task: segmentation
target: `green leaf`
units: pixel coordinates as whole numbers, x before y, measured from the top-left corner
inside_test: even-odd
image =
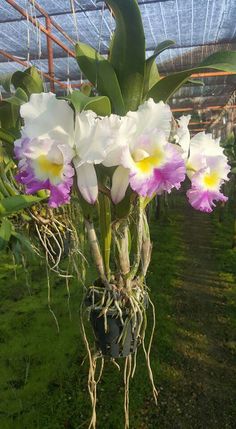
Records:
[[[123,100],[120,88],[115,71],[111,64],[101,55],[97,51],[91,47],[83,43],[79,43],[75,45],[76,58],[80,68],[89,81],[97,88],[98,92],[102,95],[106,95],[110,99],[112,106],[113,111],[118,114],[123,115],[125,114],[125,109]]]
[[[200,72],[205,69],[214,69],[222,71],[231,72],[236,73],[236,51],[221,51],[211,55],[207,58],[197,67],[169,75],[157,82],[151,89],[148,93],[148,98],[150,97],[154,99],[155,102],[162,100],[165,102],[185,83],[192,74]]]
[[[170,39],[166,40],[157,45],[153,53],[147,60],[147,61],[151,61],[152,59],[156,59],[156,57],[162,53],[164,51],[175,44],[176,43],[172,40],[168,40]]]
[[[12,77],[14,73],[9,73],[5,74],[2,74],[0,77],[0,85],[2,85],[6,92],[11,92],[11,83]]]
[[[91,221],[96,217],[97,219],[97,203],[93,204],[89,204],[82,196],[76,185],[76,191],[77,195],[76,197],[72,195],[71,202],[75,204],[79,204],[80,207],[83,214],[84,218],[90,221]]]
[[[34,254],[33,248],[29,239],[27,239],[24,235],[19,233],[20,232],[12,231],[12,236],[14,236],[20,243],[22,247],[23,247],[31,253]]]
[[[167,49],[171,46],[175,44],[175,42],[171,40],[166,40],[157,45],[157,46],[153,53],[146,61],[145,73],[144,86],[144,92],[143,90],[144,97],[148,92],[160,79],[160,77],[156,63],[156,57],[162,52]]]
[[[19,124],[19,117],[20,119],[19,112],[19,106],[6,102],[3,100],[4,101],[0,101],[0,126],[6,130],[17,127],[17,124]]]
[[[97,115],[104,116],[110,115],[111,113],[111,106],[109,98],[105,96],[100,96],[90,97],[84,94],[81,91],[77,90],[75,91],[74,91],[69,95],[69,99],[73,105],[76,111],[80,112],[83,110],[90,110],[94,111]]]
[[[23,195],[12,196],[5,198],[4,199],[0,201],[0,217],[7,216],[13,214],[18,211],[29,207],[33,205],[38,203],[44,199],[35,196],[29,195],[25,195],[21,194]]]
[[[44,89],[42,77],[39,71],[33,66],[25,70],[25,74],[27,74],[31,76],[31,77],[34,81],[34,92],[40,93],[45,91],[44,90]]]
[[[15,94],[14,93],[11,97],[4,99],[4,101],[15,105],[19,106],[27,102],[28,101],[28,97],[26,93],[23,89],[19,87],[19,88],[16,89]]]
[[[43,83],[41,79],[38,71],[33,67],[32,67],[22,72],[23,71],[18,71],[13,74],[12,78],[12,82],[16,89],[20,87],[21,88],[25,91],[29,98],[29,96],[34,93],[39,93],[43,92]]]
[[[205,85],[203,81],[192,79],[188,79],[186,82],[186,84],[190,84],[198,86],[203,86]]]
[[[12,223],[7,219],[3,219],[1,224],[0,231],[0,250],[1,250],[5,249],[10,239],[13,227]]]
[[[80,91],[85,95],[90,96],[92,88],[91,84],[87,83],[83,83],[80,88]]]
[[[129,186],[126,191],[125,197],[119,203],[114,206],[115,212],[115,219],[120,219],[128,217],[132,209],[133,203],[133,201],[136,195]]]
[[[236,174],[236,167],[233,167],[230,172],[230,173],[235,174]]]
[[[126,110],[136,110],[141,102],[142,98],[145,69],[145,39],[143,27],[140,10],[136,0],[107,0],[106,2],[111,8],[116,20],[116,27],[111,44],[109,59],[114,68],[117,75],[124,101]]]
[[[5,129],[1,127],[0,130],[0,140],[8,143],[12,143],[15,141],[15,137],[11,132],[10,134],[9,130],[5,130]]]

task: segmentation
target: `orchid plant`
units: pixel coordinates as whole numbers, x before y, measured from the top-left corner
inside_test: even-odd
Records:
[[[190,116],[183,116],[176,121],[167,102],[174,92],[187,82],[192,73],[205,68],[236,72],[236,52],[223,52],[211,55],[197,67],[160,78],[155,60],[161,52],[171,46],[172,41],[161,42],[149,59],[145,59],[145,38],[139,8],[136,0],[106,0],[117,22],[107,59],[90,47],[81,43],[76,44],[76,57],[81,70],[92,85],[93,89],[87,85],[63,98],[41,89],[30,93],[25,90],[25,80],[21,81],[13,98],[18,100],[18,138],[12,137],[12,130],[1,121],[1,140],[7,144],[14,140],[14,158],[18,164],[16,179],[22,186],[21,191],[38,199],[26,202],[23,208],[42,199],[42,204],[54,209],[70,202],[71,198],[80,207],[93,262],[97,270],[97,276],[92,283],[87,285],[84,303],[96,336],[97,352],[92,355],[87,339],[83,322],[82,327],[90,362],[90,367],[88,384],[93,408],[90,428],[96,428],[96,358],[107,356],[111,358],[125,357],[125,427],[129,428],[128,415],[128,388],[130,376],[134,374],[137,345],[142,342],[155,400],[157,396],[150,364],[150,343],[146,349],[145,338],[148,305],[153,309],[153,321],[155,321],[155,313],[146,282],[146,276],[151,257],[152,246],[146,212],[146,208],[153,198],[180,188],[186,177],[190,186],[186,196],[193,208],[205,212],[212,212],[216,201],[226,201],[227,197],[221,192],[221,186],[227,180],[230,169],[219,140],[201,131],[191,139],[188,127]],[[10,97],[5,103],[14,104]]]

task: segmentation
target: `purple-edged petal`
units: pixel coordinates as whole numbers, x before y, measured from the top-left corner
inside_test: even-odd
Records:
[[[156,193],[160,194],[164,191],[170,192],[172,188],[179,189],[181,183],[185,178],[185,172],[186,172],[184,160],[182,159],[181,155],[178,150],[174,145],[168,143],[164,146],[165,152],[165,160],[161,162],[161,165],[157,167],[151,164],[152,158],[150,162],[150,167],[146,161],[147,169],[149,166],[149,171],[145,172],[131,171],[130,176],[130,185],[132,189],[142,196],[151,196]],[[147,159],[149,158],[144,158],[144,162]]]
[[[70,163],[73,153],[70,147],[49,139],[42,140],[36,139],[31,140],[27,138],[23,138],[15,142],[15,154],[19,161],[18,166],[18,172],[16,179],[25,186],[25,192],[31,194],[43,189],[50,191],[48,206],[55,207],[69,202],[70,198],[70,192],[73,182],[74,169],[72,167]]]
[[[198,189],[193,187],[193,188],[187,191],[187,196],[190,203],[192,207],[203,212],[208,212],[206,213],[212,212],[215,205],[214,201],[220,201],[225,202],[229,199],[227,197],[223,195],[220,191],[214,191]]]

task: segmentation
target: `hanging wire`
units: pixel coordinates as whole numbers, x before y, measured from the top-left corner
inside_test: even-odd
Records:
[[[43,64],[41,59],[42,53],[42,36],[37,17],[37,13],[35,5],[35,1],[33,0],[32,4],[28,0],[30,8],[31,15],[35,21],[36,22],[36,26],[31,25],[30,27],[30,31],[36,35],[36,39],[37,49],[38,47],[37,55],[35,59],[37,62],[37,69],[39,70],[41,78],[43,83],[44,91],[47,92],[47,87],[43,74]]]
[[[112,32],[111,28],[108,23],[105,16],[104,12],[105,8],[105,2],[103,2],[100,14],[102,15],[102,19],[110,34],[110,38],[112,36]],[[90,0],[91,2],[94,6],[96,9],[96,3],[92,0]],[[108,48],[108,46],[103,40],[103,44]]]
[[[204,28],[202,44],[201,55],[201,62],[204,58],[204,48],[206,49],[205,45],[204,47],[205,42],[207,29],[207,25],[209,9],[209,4],[210,0],[207,0],[207,5],[205,19]]]
[[[151,21],[150,16],[148,12],[147,6],[148,5],[144,4],[145,13],[147,17],[148,22],[150,30],[150,33],[152,37],[154,44],[155,47],[157,44],[157,40],[154,33],[153,27]]]
[[[67,87],[66,92],[67,90],[67,95],[72,92],[70,77],[70,57],[68,53],[67,56]]]
[[[180,47],[182,43],[181,39],[180,22],[180,16],[179,11],[178,0],[176,0],[177,17],[178,34],[179,38],[179,43]],[[183,65],[182,56],[182,48],[180,48],[180,58],[181,70]]]
[[[193,36],[194,20],[194,0],[192,0],[191,3],[191,28],[190,43],[191,47],[193,44]],[[191,48],[190,53],[191,67],[193,64],[193,55],[192,57],[193,52],[193,48]]]
[[[103,25],[104,19],[103,21],[104,13],[105,3],[103,2],[101,11],[101,15],[99,31],[98,48],[98,52],[101,53],[101,49],[102,37]]]
[[[29,17],[28,8],[28,4],[27,0],[25,0],[25,9],[27,17],[27,61],[29,64],[30,60],[30,31],[29,27],[30,27]]]
[[[167,31],[166,27],[165,22],[163,11],[163,8],[162,3],[159,3],[161,15],[163,26],[164,31],[165,35],[165,39],[168,39]],[[168,50],[168,52],[170,59],[172,63],[173,69],[173,71],[175,71],[175,67],[172,55],[170,50]],[[166,70],[167,70],[166,66],[165,69]]]
[[[77,18],[75,10],[75,7],[74,0],[70,0],[70,4],[73,17],[74,27],[75,28],[76,40],[79,41],[79,34],[78,27]]]
[[[76,0],[70,0],[71,9],[73,17],[73,21],[76,37],[78,43],[80,38],[79,35],[79,29],[78,25],[76,12],[75,5],[78,3],[74,1]],[[67,59],[67,95],[72,91],[70,77],[70,58],[68,54]],[[81,85],[83,82],[83,75],[81,70],[79,68],[80,72],[80,75],[79,80]]]

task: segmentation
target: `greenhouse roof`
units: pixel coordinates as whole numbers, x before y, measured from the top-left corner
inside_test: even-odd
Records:
[[[0,0],[0,73],[6,73],[25,68],[28,64],[33,65],[46,74],[50,73],[48,59],[50,47],[48,43],[47,33],[52,36],[53,59],[55,78],[59,82],[55,84],[56,90],[66,91],[68,83],[75,87],[81,82],[82,77],[73,54],[73,45],[77,40],[91,45],[102,53],[107,55],[109,43],[115,24],[112,14],[102,1],[88,0],[21,0]],[[157,44],[166,39],[171,39],[177,43],[161,54],[157,61],[160,73],[164,75],[195,66],[210,54],[222,50],[236,50],[236,0],[139,0],[146,38],[146,53],[147,57],[151,55]],[[204,75],[196,76],[204,82],[204,86],[185,85],[171,100],[172,108],[179,112],[191,109],[198,111],[214,106],[216,107],[207,111],[205,119],[212,119],[214,114],[219,114],[218,106],[224,106],[236,88],[236,76],[212,71]]]

